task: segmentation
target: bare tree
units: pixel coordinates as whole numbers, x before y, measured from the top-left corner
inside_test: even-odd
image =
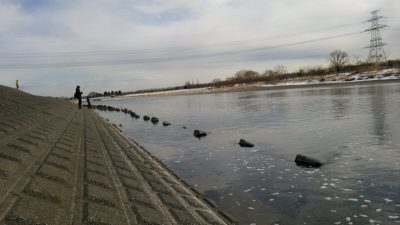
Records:
[[[214,78],[212,82],[215,83],[220,83],[223,81],[221,79],[217,78],[215,80]]]
[[[246,80],[253,79],[260,75],[256,72],[251,70],[241,70],[237,72],[234,77],[237,79]]]
[[[349,59],[349,57],[347,53],[343,51],[339,50],[336,50],[330,53],[329,61],[331,66],[331,67],[335,69],[337,73],[338,72],[339,72],[343,66],[344,66],[348,63]]]
[[[269,69],[268,69],[261,75],[266,76],[273,76],[275,72],[273,70]]]
[[[283,65],[278,65],[274,67],[273,70],[275,73],[275,74],[279,76],[280,75],[286,74],[287,72],[287,68]]]
[[[184,88],[185,89],[190,88],[192,85],[190,81],[185,81]]]

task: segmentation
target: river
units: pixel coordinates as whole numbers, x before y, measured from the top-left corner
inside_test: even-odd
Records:
[[[214,203],[220,210],[229,214],[241,224],[278,224],[282,225],[299,224],[400,224],[400,82],[346,86],[319,87],[181,96],[115,98],[92,103],[108,105],[131,109],[142,116],[146,114],[157,116],[161,121],[169,121],[173,125],[166,127],[145,122],[142,118],[135,120],[126,114],[114,112],[98,112],[104,117],[117,124],[121,124],[123,132],[143,146],[173,171]],[[325,163],[320,169],[299,168],[294,162],[295,154],[303,154],[320,160]],[[193,129],[200,129],[209,132],[206,138],[196,139],[193,135]],[[241,137],[255,144],[254,148],[241,148],[238,144]]]

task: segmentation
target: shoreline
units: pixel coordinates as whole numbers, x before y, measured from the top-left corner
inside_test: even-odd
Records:
[[[175,91],[170,91],[158,92],[139,94],[133,94],[121,96],[113,97],[106,97],[94,98],[93,101],[112,100],[116,100],[128,98],[141,97],[156,97],[179,96],[193,95],[214,94],[240,92],[255,91],[276,90],[292,89],[307,88],[311,88],[330,87],[341,86],[345,87],[350,86],[361,86],[375,84],[400,83],[400,78],[396,78],[394,79],[370,80],[357,80],[353,81],[333,82],[304,83],[292,84],[287,84],[265,85],[253,84],[234,86],[230,87],[212,88],[186,89]]]
[[[206,94],[213,94],[237,92],[252,91],[275,90],[286,89],[319,87],[342,86],[365,85],[380,83],[400,82],[400,68],[393,68],[384,70],[358,73],[344,73],[307,77],[299,77],[284,81],[282,81],[271,84],[261,82],[245,84],[247,83],[241,83],[230,86],[194,88],[190,89],[182,89],[163,91],[148,92],[146,93],[129,94],[118,96],[92,98],[96,101],[114,99],[121,99],[134,97],[173,96],[195,95]]]

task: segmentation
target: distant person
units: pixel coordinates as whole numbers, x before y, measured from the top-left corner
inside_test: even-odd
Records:
[[[89,96],[86,97],[86,98],[89,110],[90,108],[91,110],[91,105]]]
[[[74,98],[78,99],[78,104],[80,110],[81,108],[82,100],[82,96],[83,92],[80,91],[80,86],[77,86],[76,89],[74,96]]]
[[[16,80],[16,89],[19,90],[19,80]]]

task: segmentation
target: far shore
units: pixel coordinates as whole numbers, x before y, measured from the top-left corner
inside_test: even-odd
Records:
[[[240,92],[253,91],[274,90],[289,89],[319,87],[343,86],[366,85],[374,84],[391,83],[400,83],[400,79],[394,79],[390,80],[380,80],[362,81],[358,81],[342,83],[312,83],[308,84],[288,85],[279,85],[281,84],[266,86],[262,86],[253,84],[247,85],[229,87],[215,88],[208,89],[207,91],[193,89],[189,92],[171,93],[164,92],[166,93],[161,92],[156,94],[150,95],[141,95],[144,96],[173,96],[188,95],[211,94],[221,93]]]
[[[184,89],[172,91],[165,91],[148,93],[138,94],[134,94],[109,98],[106,99],[118,99],[130,97],[139,97],[180,96],[189,95],[212,94],[226,93],[237,92],[256,91],[271,90],[292,89],[301,88],[314,88],[325,87],[342,86],[369,85],[373,84],[396,83],[400,83],[400,77],[395,79],[388,79],[366,80],[345,81],[339,82],[318,82],[286,84],[282,83],[278,83],[273,85],[257,84],[248,84],[238,85],[227,87],[220,87],[189,89]],[[98,100],[105,99],[103,98],[98,98]]]
[[[140,97],[163,96],[175,96],[190,95],[211,94],[237,92],[271,90],[302,88],[323,87],[340,86],[366,85],[380,83],[393,83],[400,82],[400,68],[391,68],[393,69],[388,69],[356,73],[339,73],[327,75],[299,77],[287,80],[282,80],[275,83],[244,83],[231,86],[226,86],[216,87],[216,86],[200,88],[192,88],[173,90],[131,94],[121,96],[111,97],[112,98],[119,99],[129,97]]]

